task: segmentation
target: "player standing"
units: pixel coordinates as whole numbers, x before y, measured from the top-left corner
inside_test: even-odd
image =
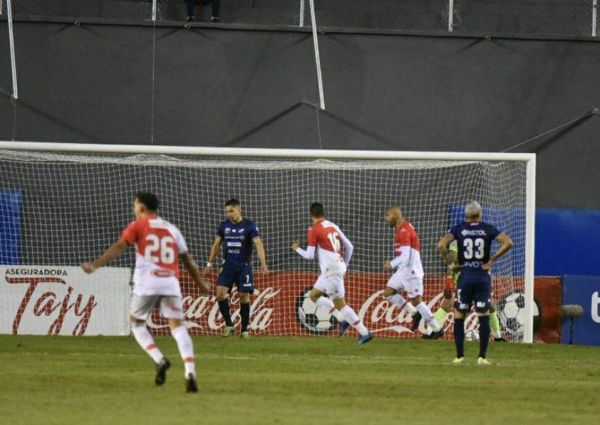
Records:
[[[465,316],[470,310],[473,303],[480,323],[480,348],[478,364],[483,365],[490,364],[486,358],[490,334],[489,312],[491,299],[491,278],[490,271],[495,260],[504,254],[512,247],[513,243],[509,236],[492,225],[482,221],[482,207],[478,202],[472,201],[465,206],[465,221],[451,228],[448,233],[441,238],[438,244],[438,249],[448,265],[453,264],[453,257],[448,252],[448,246],[453,240],[457,240],[458,246],[458,263],[460,270],[457,286],[457,299],[455,304],[454,335],[456,350],[455,364],[462,363],[464,359],[464,322]],[[491,244],[496,239],[501,245],[491,257]]]
[[[310,215],[313,225],[308,229],[307,249],[302,249],[297,241],[292,244],[292,249],[305,259],[310,260],[314,259],[317,252],[321,273],[309,295],[310,299],[319,307],[323,308],[332,313],[337,310],[345,320],[340,323],[340,331],[339,336],[343,335],[351,324],[361,335],[358,341],[359,344],[364,344],[373,339],[372,335],[359,319],[355,312],[345,301],[344,275],[346,271],[353,252],[353,245],[336,224],[324,219],[324,209],[321,203],[315,202],[310,207]],[[331,299],[324,296],[326,293]]]
[[[125,228],[119,240],[112,245],[97,259],[91,263],[83,263],[82,268],[87,273],[91,273],[110,262],[131,245],[136,245],[136,262],[134,276],[134,286],[130,312],[130,320],[132,324],[132,332],[139,345],[146,351],[156,364],[157,373],[155,380],[156,385],[164,385],[167,370],[170,366],[170,362],[159,350],[146,326],[146,322],[154,307],[160,307],[160,314],[168,320],[172,335],[176,342],[185,367],[186,388],[187,392],[197,392],[196,376],[194,358],[193,343],[183,322],[184,318],[181,290],[179,283],[179,258],[203,293],[209,293],[210,287],[202,278],[195,262],[189,253],[185,240],[178,228],[158,216],[157,211],[159,204],[158,198],[153,194],[141,191],[134,198],[134,212],[136,219]]]
[[[454,310],[455,296],[454,297],[456,286],[460,272],[453,270],[457,267],[458,249],[458,242],[455,240],[450,243],[447,255],[453,260],[448,268],[448,273],[445,280],[444,296],[439,307],[434,314],[434,316],[442,328],[448,316]],[[502,336],[496,307],[493,299],[490,304],[490,327],[491,335],[495,342],[507,342]]]
[[[420,244],[418,236],[412,224],[405,219],[399,205],[394,205],[387,208],[386,219],[388,225],[395,228],[394,245],[394,252],[396,256],[384,263],[384,269],[390,271],[395,270],[382,294],[388,301],[401,309],[405,306],[412,307],[411,311],[416,310],[429,326],[431,331],[428,336],[431,340],[443,336],[443,330],[433,316],[432,312],[422,299],[423,291],[423,280],[424,274],[420,254]],[[400,292],[406,291],[410,304],[408,304]]]
[[[243,217],[240,202],[236,199],[230,199],[225,204],[225,214],[227,219],[220,224],[216,238],[211,248],[208,260],[204,271],[205,275],[209,273],[222,245],[223,249],[224,264],[218,278],[217,295],[219,310],[225,322],[223,336],[227,337],[233,335],[233,322],[231,318],[228,296],[235,282],[238,289],[240,301],[241,331],[241,337],[249,338],[248,327],[251,313],[250,296],[254,291],[253,276],[251,262],[252,246],[254,242],[261,265],[261,271],[265,273],[269,272],[267,264],[265,249],[256,224],[252,221]]]

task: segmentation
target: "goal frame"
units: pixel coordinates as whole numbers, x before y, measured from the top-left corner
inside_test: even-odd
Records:
[[[525,271],[524,280],[525,312],[528,319],[524,330],[523,343],[533,343],[534,266],[536,189],[536,153],[454,152],[386,151],[307,149],[236,148],[224,147],[161,146],[155,145],[101,144],[0,141],[0,150],[54,152],[156,154],[177,155],[263,158],[331,159],[382,160],[434,160],[463,161],[505,161],[526,163],[525,250]]]

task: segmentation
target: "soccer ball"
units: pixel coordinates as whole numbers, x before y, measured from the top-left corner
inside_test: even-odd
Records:
[[[335,329],[338,323],[337,319],[327,311],[317,306],[309,297],[309,293],[312,288],[308,288],[296,299],[296,317],[302,327],[309,332],[313,334],[325,334]]]
[[[479,331],[476,329],[471,329],[465,332],[465,340],[470,341],[478,341],[479,339]]]
[[[509,335],[519,338],[523,338],[526,320],[525,297],[523,293],[519,292],[515,292],[510,294],[498,303],[498,316],[503,327]],[[533,302],[533,311],[534,319],[539,316],[539,310],[537,303]]]

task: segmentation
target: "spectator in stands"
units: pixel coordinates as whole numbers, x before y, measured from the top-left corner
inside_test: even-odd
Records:
[[[206,4],[211,1],[212,5],[212,13],[211,22],[216,23],[220,21],[219,15],[220,7],[220,0],[201,0],[202,4]],[[194,13],[194,9],[196,0],[185,0],[187,8],[187,22],[191,22],[195,20]]]

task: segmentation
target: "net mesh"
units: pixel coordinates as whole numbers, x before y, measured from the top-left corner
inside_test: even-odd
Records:
[[[255,334],[278,335],[336,335],[335,319],[305,301],[306,290],[312,286],[318,274],[318,264],[301,259],[290,247],[296,239],[305,245],[309,221],[308,206],[316,200],[324,204],[327,218],[340,226],[356,247],[346,278],[346,299],[371,330],[382,337],[419,337],[419,332],[410,332],[408,314],[389,304],[379,295],[390,275],[383,270],[384,261],[393,257],[393,231],[385,222],[386,207],[398,203],[420,236],[425,277],[425,301],[435,310],[442,297],[445,267],[436,249],[437,242],[450,225],[462,219],[462,205],[475,198],[484,206],[484,218],[509,234],[515,242],[512,252],[498,260],[493,269],[494,298],[500,302],[523,288],[525,248],[525,196],[526,164],[521,162],[327,160],[259,159],[150,155],[67,154],[2,151],[0,155],[0,193],[18,193],[21,205],[18,234],[12,233],[17,248],[0,250],[0,264],[75,266],[95,258],[119,237],[121,231],[132,219],[132,198],[137,191],[146,190],[157,194],[161,202],[160,215],[180,228],[194,257],[201,265],[206,260],[218,226],[222,220],[225,200],[234,197],[240,199],[245,216],[257,222],[266,247],[270,273],[259,273],[257,259],[254,255],[255,285],[250,330]],[[187,325],[194,334],[217,334],[223,326],[214,295],[202,296],[188,277],[183,275],[182,284]],[[5,240],[14,223],[0,201],[0,229]],[[504,334],[511,339],[522,339],[522,326],[503,320]],[[134,267],[133,249],[110,264],[119,267]],[[156,315],[148,322],[154,333],[167,333],[166,324]],[[239,304],[234,290],[232,301],[233,320],[239,322]],[[444,326],[451,331],[451,315]],[[207,277],[214,283],[217,277],[215,272]]]

